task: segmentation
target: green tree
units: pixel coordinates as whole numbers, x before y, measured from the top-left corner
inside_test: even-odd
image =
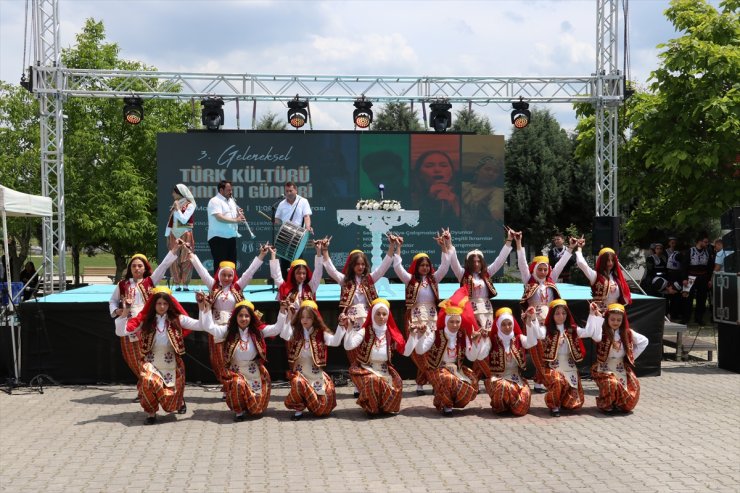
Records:
[[[151,256],[156,252],[157,228],[155,215],[156,207],[156,137],[159,132],[182,132],[193,124],[193,114],[189,104],[170,100],[146,100],[144,106],[145,118],[136,126],[125,123],[122,116],[122,103],[119,99],[71,98],[65,104],[65,112],[68,116],[65,127],[65,177],[67,214],[67,238],[72,251],[76,280],[79,275],[79,256],[82,251],[98,247],[110,250],[114,257],[119,278],[124,270],[127,257],[136,252],[142,252]],[[72,48],[63,50],[62,59],[66,67],[102,70],[155,70],[140,63],[120,59],[118,44],[106,42],[103,23],[88,19]],[[139,87],[137,81],[131,81],[131,90],[134,94]],[[159,184],[170,188],[175,184]],[[92,80],[89,88],[95,89]]]
[[[380,131],[422,131],[423,127],[419,120],[417,110],[412,110],[409,104],[402,102],[390,102],[381,107],[380,111],[375,112],[373,122],[371,125],[371,130]]]
[[[661,64],[651,75],[649,93],[636,95],[634,112],[628,116],[633,131],[627,147],[628,158],[620,175],[623,184],[639,197],[627,223],[628,230],[636,236],[645,235],[656,223],[674,231],[694,232],[704,229],[727,208],[740,202],[740,167],[737,156],[740,131],[740,2],[733,0],[721,1],[719,11],[704,0],[673,0],[665,13],[681,36],[659,45]]]
[[[474,109],[465,108],[456,111],[453,119],[453,123],[451,127],[451,131],[458,132],[472,132],[479,135],[490,135],[494,133],[494,130],[487,116],[476,113]]]
[[[41,193],[39,146],[39,107],[38,102],[31,93],[19,86],[12,86],[0,80],[0,155],[0,184],[20,192],[37,195]],[[11,265],[12,278],[17,280],[20,270],[28,255],[32,238],[39,235],[41,220],[28,218],[8,218],[9,254]]]
[[[287,124],[284,119],[281,119],[278,114],[270,111],[262,116],[255,127],[256,130],[287,130]]]
[[[523,229],[525,236],[525,243],[533,254],[538,254],[548,243],[553,232],[565,230],[573,225],[581,230],[590,229],[593,216],[593,179],[584,182],[584,177],[589,175],[588,166],[573,160],[573,141],[548,111],[534,109],[528,126],[513,133],[506,143],[506,165],[505,169],[506,195],[505,215],[507,223],[514,229]]]

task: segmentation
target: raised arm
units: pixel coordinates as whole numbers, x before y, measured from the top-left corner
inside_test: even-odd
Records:
[[[595,282],[597,277],[597,273],[588,265],[582,253],[580,245],[576,251],[576,263],[579,268],[586,276],[591,284]]]
[[[263,264],[263,260],[269,250],[267,246],[263,245],[260,249],[260,253],[254,258],[247,270],[243,273],[238,282],[237,282],[239,286],[243,288],[247,286],[257,271]]]
[[[362,342],[365,336],[365,328],[361,328],[356,330],[352,329],[347,330],[344,339],[344,346],[345,350],[352,350],[357,348]]]
[[[314,270],[310,281],[308,284],[314,294],[316,294],[318,289],[320,285],[323,274],[323,259],[321,256],[317,255],[314,260]]]
[[[451,256],[449,251],[443,251],[441,254],[441,261],[438,268],[435,272],[434,277],[437,283],[441,282],[449,270],[451,263]]]
[[[569,238],[569,245],[564,251],[562,256],[553,268],[551,276],[554,281],[558,279],[568,263],[572,256],[573,249],[577,247],[577,240],[574,238]]]
[[[168,253],[162,261],[152,273],[150,277],[154,285],[157,285],[162,279],[169,268],[175,261],[177,259],[177,255],[173,251],[169,251]]]
[[[331,260],[329,256],[328,250],[324,250],[322,264],[327,273],[333,280],[339,284],[342,284],[345,279],[345,275],[338,271]]]
[[[324,332],[324,341],[326,345],[331,347],[335,347],[339,346],[343,338],[347,331],[342,326],[338,326],[333,334],[327,333],[329,332]]]
[[[512,244],[512,238],[507,236],[505,243],[496,259],[488,267],[488,273],[490,277],[501,268],[504,264],[506,260],[512,249],[511,242]]]
[[[383,259],[381,263],[375,270],[370,273],[370,275],[374,282],[377,282],[387,271],[391,267],[394,257],[392,250],[392,247],[390,247],[388,252]]]
[[[190,259],[193,266],[196,271],[203,282],[209,290],[212,289],[214,283],[214,279],[201,263],[198,257],[195,253],[190,253]]]
[[[466,336],[465,339],[466,346],[465,349],[466,358],[470,361],[477,361],[480,347],[474,344],[470,338]]]
[[[284,279],[283,279],[281,270],[279,260],[274,258],[269,261],[270,273],[272,278],[274,282],[275,287],[278,288],[284,283]]]
[[[464,274],[464,269],[461,265],[457,256],[455,247],[451,247],[447,254],[450,256],[450,267],[458,281],[461,281]]]
[[[476,360],[485,360],[489,355],[492,346],[492,342],[490,337],[481,336],[474,344],[478,347],[477,351]]]
[[[400,255],[396,253],[393,259],[393,267],[395,272],[400,280],[406,285],[411,280],[413,276],[403,267],[402,263],[402,259]]]
[[[266,325],[261,331],[264,337],[273,337],[281,334],[284,326],[286,324],[287,312],[281,311],[279,314],[275,324],[270,325]]]

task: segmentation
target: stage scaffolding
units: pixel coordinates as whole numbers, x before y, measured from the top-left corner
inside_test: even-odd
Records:
[[[624,77],[617,67],[617,9],[619,0],[596,0],[596,71],[589,76],[563,77],[461,77],[336,75],[221,74],[70,69],[62,66],[59,36],[58,0],[32,0],[32,15],[35,39],[35,61],[30,74],[33,89],[40,101],[42,195],[52,198],[54,215],[43,222],[44,292],[66,289],[63,130],[63,102],[70,97],[120,98],[135,95],[145,99],[188,99],[212,96],[241,101],[289,101],[299,94],[302,99],[324,102],[353,102],[363,95],[374,102],[405,102],[426,104],[442,98],[453,103],[511,103],[522,98],[531,103],[591,103],[595,107],[596,147],[595,152],[596,184],[595,216],[617,216],[617,173],[618,109],[623,100]]]

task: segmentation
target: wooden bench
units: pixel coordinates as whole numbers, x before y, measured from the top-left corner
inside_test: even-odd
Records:
[[[85,267],[82,276],[82,282],[85,282],[85,276],[93,276],[106,277],[110,278],[111,282],[115,281],[116,267],[93,267]]]
[[[676,349],[675,355],[676,361],[688,360],[689,351],[698,351],[707,352],[707,361],[713,361],[713,352],[717,350],[716,345],[712,342],[706,342],[698,338],[691,337],[685,334],[689,329],[686,325],[669,322],[665,322],[664,326],[663,341],[663,345]]]

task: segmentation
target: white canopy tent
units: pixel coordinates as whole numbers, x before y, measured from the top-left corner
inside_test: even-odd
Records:
[[[5,268],[8,297],[12,300],[12,293],[10,262],[10,256],[8,252],[8,242],[7,217],[52,217],[52,198],[22,193],[0,185],[0,212],[2,216],[3,240],[5,254]],[[21,337],[20,330],[16,328],[15,318],[12,314],[13,306],[12,301],[7,305],[11,313],[9,327],[11,331],[13,350],[15,378],[17,382],[20,375],[20,347]]]

